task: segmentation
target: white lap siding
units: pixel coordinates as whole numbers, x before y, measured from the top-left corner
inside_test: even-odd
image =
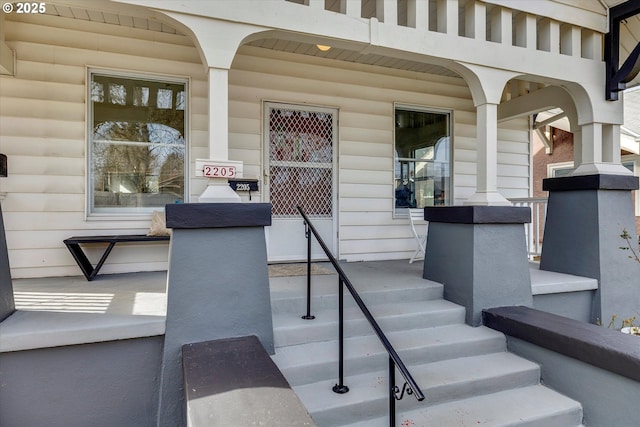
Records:
[[[409,258],[415,250],[415,243],[410,234],[407,219],[394,218],[394,148],[393,143],[394,121],[394,102],[453,110],[454,203],[459,204],[474,192],[476,180],[476,128],[475,109],[466,83],[461,79],[436,75],[430,75],[272,51],[253,47],[243,47],[235,58],[229,80],[230,114],[230,158],[245,161],[245,173],[262,178],[262,141],[261,102],[272,101],[334,107],[339,109],[338,175],[339,209],[339,258],[353,261]],[[498,135],[498,182],[500,190],[506,197],[528,197],[529,169],[529,135],[526,118],[500,124]]]
[[[205,189],[206,180],[194,178],[194,159],[208,157],[208,79],[196,49],[186,36],[52,16],[14,14],[5,17],[5,40],[17,54],[17,76],[0,76],[0,152],[9,155],[9,178],[0,178],[0,193],[7,193],[2,205],[13,278],[81,274],[62,241],[71,235],[90,234],[145,233],[150,225],[150,216],[97,220],[86,217],[86,67],[185,77],[189,79],[189,188],[192,201]],[[462,79],[392,69],[279,52],[247,46],[240,49],[229,72],[229,159],[243,161],[245,176],[263,179],[262,101],[272,101],[339,108],[338,162],[339,258],[350,260],[409,258],[415,247],[406,219],[394,218],[394,140],[394,102],[453,110],[454,203],[459,204],[474,191],[476,178],[475,111],[468,87]],[[498,185],[506,197],[527,197],[529,178],[529,137],[526,118],[499,125]],[[101,272],[106,273],[166,269],[167,244],[118,245]],[[89,248],[89,255],[94,261],[102,249]],[[253,193],[252,202],[261,201],[261,193]]]
[[[0,192],[7,193],[2,205],[13,278],[67,275],[79,275],[80,271],[62,241],[71,235],[126,234],[146,233],[150,224],[150,215],[119,219],[95,220],[85,218],[86,190],[86,78],[88,66],[152,74],[189,77],[192,83],[190,110],[191,116],[190,155],[207,153],[207,80],[197,52],[186,36],[44,15],[9,15],[4,18],[5,41],[17,54],[17,76],[0,76],[0,152],[9,155],[9,178],[0,178]],[[101,273],[166,269],[168,248],[166,244],[117,245]],[[88,254],[94,262],[103,248],[89,248]],[[197,191],[198,184],[193,184],[191,191]]]

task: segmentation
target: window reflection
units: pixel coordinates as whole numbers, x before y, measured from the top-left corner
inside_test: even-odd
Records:
[[[184,123],[185,83],[166,82],[93,74],[90,90],[93,124],[90,147],[92,188],[91,203],[92,212],[132,212],[161,207],[168,203],[183,202],[185,195],[185,127]]]
[[[395,115],[395,207],[403,210],[407,208],[421,208],[427,206],[446,205],[450,203],[450,173],[451,169],[450,156],[450,114],[448,113],[396,108]]]

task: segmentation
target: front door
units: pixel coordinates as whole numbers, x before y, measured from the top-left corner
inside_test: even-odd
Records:
[[[335,109],[274,103],[265,103],[265,173],[264,188],[266,201],[272,202],[272,226],[266,231],[269,261],[292,261],[306,259],[306,244],[303,221],[296,208],[298,205],[302,207],[327,245],[337,258],[337,232],[336,219],[337,205],[335,164],[337,133],[337,113]],[[326,258],[321,248],[313,238],[312,255],[313,259],[322,259]]]

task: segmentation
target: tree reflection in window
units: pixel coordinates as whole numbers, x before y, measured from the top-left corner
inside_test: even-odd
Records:
[[[93,128],[90,145],[92,190],[91,205],[93,212],[127,212],[162,207],[168,203],[183,202],[185,195],[185,139],[184,112],[186,84],[182,83],[147,80],[92,74],[90,93],[92,102]]]

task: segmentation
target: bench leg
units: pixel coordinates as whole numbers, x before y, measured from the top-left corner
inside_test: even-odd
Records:
[[[105,250],[95,268],[88,259],[86,255],[78,243],[70,243],[66,245],[81,270],[88,281],[92,281],[96,276],[113,248],[115,246],[115,242],[110,242]]]

